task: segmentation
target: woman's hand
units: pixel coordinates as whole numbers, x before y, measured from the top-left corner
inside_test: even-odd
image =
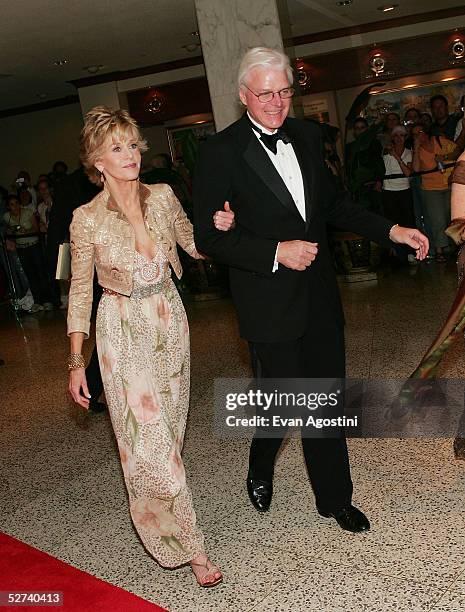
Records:
[[[235,219],[234,221],[235,213],[230,209],[230,205],[227,200],[224,204],[224,211],[219,210],[215,212],[213,216],[214,224],[217,229],[223,231],[228,231],[235,228],[235,223]]]
[[[85,368],[78,368],[70,371],[69,386],[69,391],[74,401],[79,405],[87,410],[89,409],[89,405],[90,395],[88,389],[85,372]],[[83,393],[81,395],[81,388]]]

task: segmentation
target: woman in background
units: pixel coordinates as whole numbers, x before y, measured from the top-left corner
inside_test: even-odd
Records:
[[[19,199],[16,195],[10,194],[7,199],[8,212],[4,214],[3,220],[6,228],[7,248],[16,251],[29,284],[34,301],[29,312],[34,313],[44,310],[52,310],[50,286],[47,275],[46,267],[39,239],[39,223],[36,215],[29,206],[22,207]],[[29,197],[29,192],[23,191]]]
[[[443,164],[456,159],[458,153],[455,143],[442,136],[431,136],[431,129],[427,128],[422,124],[413,125],[412,134],[414,139],[413,162],[413,168],[414,172],[427,171],[421,176],[422,196],[423,204],[430,223],[433,241],[431,246],[435,249],[437,262],[442,263],[446,262],[445,250],[449,247],[449,239],[444,232],[450,221],[451,213],[449,178],[453,168],[445,169]]]

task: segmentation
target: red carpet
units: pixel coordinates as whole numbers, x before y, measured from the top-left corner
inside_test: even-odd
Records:
[[[2,610],[42,610],[47,609],[68,612],[167,612],[163,608],[142,599],[120,588],[96,578],[26,544],[8,535],[0,533],[0,591],[63,591],[63,605],[59,607],[37,607],[18,605],[4,607],[0,606]]]

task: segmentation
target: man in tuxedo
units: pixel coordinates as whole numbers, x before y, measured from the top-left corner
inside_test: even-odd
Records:
[[[194,183],[194,220],[195,242],[200,251],[229,266],[232,295],[238,315],[241,336],[249,341],[255,375],[266,378],[345,378],[344,318],[327,237],[327,224],[365,236],[388,247],[394,242],[407,244],[416,250],[418,259],[423,259],[428,251],[428,241],[419,231],[400,227],[354,204],[348,195],[337,193],[324,162],[319,126],[288,117],[292,94],[292,71],[287,57],[280,52],[264,48],[254,48],[244,56],[239,72],[239,98],[247,110],[243,117],[207,141],[201,148]],[[339,437],[302,438],[304,455],[318,510],[323,517],[334,517],[342,528],[353,532],[366,531],[370,525],[365,515],[351,504],[352,486],[346,442],[342,430]],[[272,497],[274,461],[283,437],[270,437],[258,429],[251,445],[247,488],[252,505],[260,512],[268,510]],[[235,213],[236,227],[227,233],[214,228],[213,215],[226,199]]]

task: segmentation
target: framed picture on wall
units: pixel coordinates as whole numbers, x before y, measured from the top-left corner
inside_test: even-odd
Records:
[[[450,82],[442,82],[405,89],[405,88],[385,93],[381,92],[370,96],[370,101],[367,107],[366,112],[367,118],[371,119],[377,116],[377,111],[381,111],[382,113],[395,112],[402,116],[408,108],[415,108],[422,112],[430,113],[430,98],[434,95],[440,94],[446,97],[449,103],[449,112],[452,113],[460,107],[462,98],[465,93],[465,80]]]
[[[167,134],[172,161],[176,165],[183,164],[191,174],[194,168],[198,150],[200,144],[206,140],[208,136],[215,134],[215,127],[213,122],[206,121],[206,122],[167,128]]]

